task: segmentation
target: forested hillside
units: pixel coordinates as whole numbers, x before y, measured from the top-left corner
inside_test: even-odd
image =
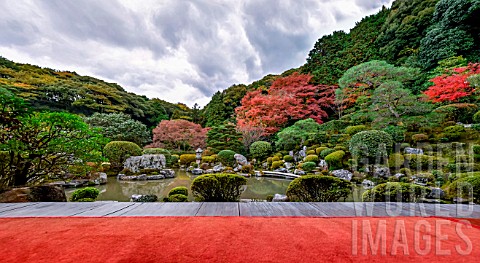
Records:
[[[29,102],[35,110],[62,111],[89,116],[94,113],[124,113],[150,127],[155,127],[162,119],[179,118],[191,119],[191,111],[185,104],[174,104],[158,99],[149,99],[145,96],[141,96],[126,91],[118,84],[110,83],[88,76],[81,76],[74,72],[60,71],[27,64],[15,63],[0,56],[0,87],[8,89]]]

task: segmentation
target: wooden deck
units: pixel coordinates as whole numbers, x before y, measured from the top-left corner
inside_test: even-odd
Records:
[[[462,218],[480,218],[480,205],[433,204],[413,203],[363,203],[359,202],[315,203],[276,203],[268,202],[212,203],[193,202],[187,203],[151,203],[105,202],[79,203],[65,202],[67,203],[0,203],[0,217],[62,217],[66,216],[77,217],[89,217],[130,216],[249,216],[272,217],[292,216],[325,217],[346,217],[369,216],[381,217],[390,216],[414,216],[427,217],[432,216]]]

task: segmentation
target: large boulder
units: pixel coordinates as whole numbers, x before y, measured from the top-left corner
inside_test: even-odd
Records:
[[[272,200],[272,202],[286,202],[288,201],[288,197],[286,195],[276,194],[275,194]]]
[[[431,191],[427,196],[426,198],[431,199],[443,199],[445,196],[446,195],[444,191],[440,188],[430,187]]]
[[[165,178],[174,178],[175,176],[175,171],[172,169],[164,169],[159,172],[160,174],[165,176]]]
[[[221,165],[217,165],[213,167],[213,171],[216,173],[219,173],[224,171],[225,169],[225,167],[220,164]]]
[[[344,180],[351,181],[353,175],[350,171],[342,169],[340,170],[335,170],[331,172],[335,177],[339,178]]]
[[[156,202],[158,199],[159,198],[155,195],[132,195],[130,201],[133,202]]]
[[[246,157],[240,154],[235,154],[234,157],[238,165],[243,166],[251,164],[248,161]]]
[[[64,187],[57,185],[46,185],[42,186],[35,186],[31,187],[15,188],[7,191],[0,194],[0,203],[7,203],[30,202],[67,202],[67,198],[64,191]]]
[[[295,169],[294,172],[295,175],[297,175],[301,176],[306,175],[306,172],[302,170],[298,169]]]
[[[164,155],[162,154],[145,154],[147,155],[129,157],[124,163],[124,168],[129,170],[134,173],[139,173],[141,169],[149,169],[160,170],[166,167],[166,159]]]
[[[194,175],[202,175],[204,172],[205,171],[199,168],[196,168],[194,169],[190,172]]]

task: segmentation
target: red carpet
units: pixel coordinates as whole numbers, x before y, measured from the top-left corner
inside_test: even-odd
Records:
[[[361,261],[376,262],[477,262],[480,257],[480,219],[470,220],[472,226],[462,220],[451,220],[439,218],[259,218],[233,217],[118,217],[116,218],[28,218],[0,219],[0,262],[212,262],[357,262]],[[368,243],[369,238],[374,242],[377,232],[386,236],[385,243],[379,241],[377,250]]]

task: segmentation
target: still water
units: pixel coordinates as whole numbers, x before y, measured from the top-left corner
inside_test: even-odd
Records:
[[[171,179],[158,180],[152,181],[120,181],[115,178],[117,177],[109,177],[106,185],[94,186],[101,191],[97,200],[102,201],[130,201],[130,197],[135,194],[153,194],[158,196],[160,200],[167,195],[172,188],[179,186],[184,186],[190,189],[191,183],[196,176],[181,170],[176,170],[176,177]],[[261,177],[252,177],[247,179],[247,185],[245,191],[241,194],[241,199],[246,199],[265,200],[268,195],[273,195],[277,193],[281,194],[285,194],[288,186],[291,180]],[[68,199],[75,189],[67,189],[66,192]],[[189,194],[189,199],[194,200],[190,192]]]

